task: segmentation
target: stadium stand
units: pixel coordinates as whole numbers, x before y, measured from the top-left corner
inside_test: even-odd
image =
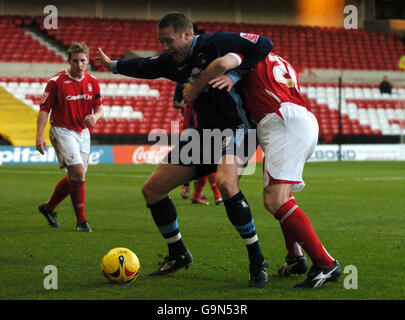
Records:
[[[55,30],[46,30],[42,24],[43,17],[36,17],[35,21],[41,31],[55,41],[62,44],[66,49],[73,41],[81,41],[88,45],[90,53],[90,62],[96,67],[98,71],[107,71],[104,67],[95,60],[97,47],[102,47],[109,55],[113,59],[123,58],[125,50],[132,49],[154,51],[159,51],[161,47],[158,41],[157,42],[155,29],[157,21],[153,20],[121,19],[92,18],[86,17],[67,17],[58,19],[59,28]]]
[[[347,30],[343,28],[254,24],[222,22],[209,22],[197,21],[196,25],[205,32],[213,32],[219,30],[234,32],[247,32],[261,34],[273,40],[275,44],[274,51],[289,61],[299,69],[306,68],[377,70],[397,70],[397,64],[399,57],[404,53],[400,35],[392,33],[367,32],[360,30]],[[59,20],[62,27],[57,30],[46,30],[42,27],[42,31],[66,47],[73,41],[81,40],[88,44],[91,52],[90,59],[94,64],[97,48],[101,47],[115,59],[123,57],[125,50],[131,49],[138,50],[160,50],[160,45],[156,38],[155,28],[157,21],[153,20],[86,18],[78,17],[76,18],[63,18]],[[41,27],[41,18],[36,18],[36,23]],[[103,66],[97,65],[99,70],[104,70]]]
[[[175,121],[180,119],[180,110],[173,108],[172,103],[172,99],[175,87],[175,83],[165,80],[157,80],[149,81],[133,79],[125,80],[109,79],[111,80],[100,79],[100,85],[102,92],[104,92],[103,98],[105,107],[105,118],[97,123],[91,130],[93,134],[148,134],[152,129],[161,128],[171,134],[171,121]],[[47,82],[47,78],[38,78],[0,77],[0,86],[6,90],[17,99],[34,110],[38,112],[41,98]]]
[[[393,33],[369,32],[361,30],[347,30],[343,28],[254,24],[219,22],[207,22],[199,21],[195,23],[205,32],[212,32],[218,30],[234,32],[248,32],[257,33],[268,37],[274,41],[275,45],[274,51],[284,57],[299,69],[306,68],[337,69],[368,70],[396,70],[399,57],[404,54],[404,50],[400,35]],[[3,35],[1,39],[2,47],[0,61],[27,61],[62,62],[63,59],[24,32],[21,27],[26,26],[35,27],[48,37],[66,48],[74,41],[83,41],[90,47],[90,61],[95,64],[100,72],[106,69],[95,62],[97,48],[101,47],[114,59],[122,58],[126,50],[131,49],[136,50],[159,51],[160,45],[156,38],[155,28],[157,20],[129,19],[114,19],[90,17],[62,17],[58,19],[59,29],[45,29],[43,25],[43,17],[35,17],[1,16],[0,21],[0,30]]]
[[[344,84],[341,92],[342,132],[343,135],[396,135],[405,134],[405,129],[401,129],[401,124],[405,123],[405,86],[398,87],[392,95],[388,94],[381,94],[377,85],[357,84]],[[321,136],[325,142],[330,142],[339,132],[339,89],[337,84],[307,84],[301,86],[302,92],[309,102],[310,110],[316,117],[319,123]]]
[[[197,21],[198,28],[206,32],[221,30],[233,32],[248,32],[262,34],[272,39],[275,44],[274,51],[288,60],[300,71],[313,68],[336,70],[397,70],[398,59],[405,53],[404,46],[399,35],[391,33],[367,32],[363,30],[346,30],[342,28],[235,23]],[[122,58],[127,49],[158,52],[161,46],[157,40],[155,30],[156,20],[83,17],[60,17],[58,30],[46,30],[43,26],[43,17],[11,16],[0,16],[1,46],[0,61],[62,63],[64,59],[52,49],[41,43],[27,31],[28,27],[58,46],[66,48],[72,41],[84,41],[89,47],[93,71],[107,71],[95,60],[97,47],[101,47],[114,59]],[[180,111],[173,108],[172,100],[175,84],[166,80],[115,79],[112,75],[110,79],[99,79],[105,107],[105,118],[91,129],[92,135],[145,135],[158,128],[174,134],[171,121],[180,120]],[[344,84],[342,90],[341,111],[341,127],[343,135],[380,135],[384,136],[405,134],[405,114],[405,87],[396,85],[392,95],[381,95],[376,84]],[[338,85],[333,83],[301,83],[302,91],[309,103],[311,110],[319,120],[321,141],[330,143],[339,131],[339,100]],[[0,86],[4,88],[22,103],[37,111],[47,79],[43,78],[15,77],[0,77]]]
[[[29,34],[24,31],[22,27],[31,26],[33,22],[33,19],[29,17],[8,16],[0,16],[0,45],[2,49],[0,51],[0,61],[15,62],[36,62],[59,63],[63,63],[64,59],[53,50],[50,50],[46,45],[42,44],[36,39],[35,39]]]
[[[343,28],[329,27],[319,27],[292,25],[274,25],[216,22],[197,22],[198,26],[206,32],[212,32],[219,29],[232,32],[249,32],[263,35],[273,40],[275,44],[274,51],[283,57],[299,69],[306,68],[337,69],[374,70],[397,70],[398,59],[404,52],[400,35],[392,33],[368,32],[361,30],[347,30]]]
[[[344,28],[255,24],[197,21],[198,28],[206,32],[211,32],[219,30],[234,32],[246,32],[257,33],[268,37],[274,41],[275,45],[274,51],[288,60],[298,69],[309,68],[356,70],[397,70],[398,59],[404,52],[400,34],[376,32],[367,32],[363,30],[348,30]],[[155,28],[157,21],[140,19],[115,19],[91,17],[62,17],[58,19],[59,29],[45,29],[43,25],[43,17],[34,17],[2,16],[0,20],[0,32],[7,36],[2,37],[3,50],[0,57],[0,61],[26,61],[63,62],[62,58],[53,51],[48,49],[23,31],[21,27],[26,26],[35,27],[44,35],[66,48],[74,41],[83,41],[90,47],[90,61],[98,71],[107,71],[95,60],[97,47],[101,47],[114,59],[122,58],[126,50],[160,51],[160,45],[156,38]]]
[[[13,145],[18,146],[26,146],[35,145],[37,112],[35,111],[13,95],[0,86],[0,126],[1,130],[0,134]],[[46,137],[47,144],[50,145],[49,137]],[[46,130],[49,130],[49,122],[46,128]]]
[[[110,80],[100,79],[100,86],[104,94],[105,118],[101,121],[91,130],[93,134],[146,134],[155,128],[161,128],[171,134],[171,121],[180,120],[180,111],[172,107],[172,100],[175,84],[166,80],[157,80],[149,81],[132,79],[128,80]],[[405,122],[405,86],[396,88],[392,95],[379,93],[378,85],[354,84],[345,84],[342,89],[342,133],[348,135],[401,135],[401,122]],[[320,126],[320,134],[324,141],[328,143],[339,130],[338,124],[339,90],[337,84],[326,83],[320,84],[307,84],[302,85],[302,92],[309,102],[310,108],[317,118]],[[1,77],[0,83],[5,89],[33,109],[38,111],[42,93],[46,85],[46,78],[9,78]]]

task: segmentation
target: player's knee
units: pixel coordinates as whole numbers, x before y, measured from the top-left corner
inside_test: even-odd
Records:
[[[267,194],[264,198],[264,205],[267,211],[268,211],[273,215],[275,215],[278,210],[288,199],[286,199],[279,194]]]
[[[218,178],[218,175],[217,177],[216,184],[221,194],[223,199],[225,200],[230,198],[239,192],[239,189],[237,181],[233,181],[230,179],[226,179]]]
[[[269,212],[274,215],[277,210],[274,205],[270,199],[264,199],[264,206],[268,212]]]
[[[148,202],[148,200],[152,197],[153,193],[153,188],[151,187],[149,182],[146,182],[142,187],[142,194],[145,200]]]
[[[76,169],[69,172],[69,180],[81,181],[85,181],[85,170]]]

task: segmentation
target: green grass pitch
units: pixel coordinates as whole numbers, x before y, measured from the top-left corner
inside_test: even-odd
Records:
[[[228,220],[224,207],[196,205],[180,198],[180,188],[170,194],[177,207],[179,226],[185,243],[194,256],[195,262],[188,270],[180,270],[174,275],[158,279],[149,277],[148,273],[157,269],[158,253],[167,254],[167,247],[156,227],[141,195],[141,186],[153,169],[153,165],[99,165],[89,167],[86,182],[86,214],[93,230],[92,234],[74,232],[75,218],[69,197],[57,208],[58,219],[62,226],[59,230],[49,227],[36,208],[49,197],[56,183],[65,173],[56,166],[34,165],[0,166],[0,300],[167,300],[271,300],[275,299],[302,300],[367,300],[372,299],[405,300],[404,254],[405,244],[405,171],[403,162],[336,162],[332,163],[308,163],[304,172],[304,179],[307,185],[303,192],[295,194],[298,204],[308,215],[319,237],[330,254],[337,258],[345,272],[337,283],[329,283],[317,290],[293,289],[294,284],[303,280],[305,276],[278,277],[277,270],[286,254],[281,231],[277,221],[263,208],[262,195],[261,164],[253,175],[241,177],[240,186],[251,207],[262,250],[270,265],[268,286],[264,289],[248,289],[248,269],[247,252],[241,239]],[[111,284],[102,277],[100,265],[103,255],[113,247],[128,247],[138,255],[141,263],[140,275],[135,282],[124,286]],[[47,275],[44,271],[46,265],[55,265],[58,273],[57,289],[44,289],[44,280]],[[208,184],[204,189],[209,201],[214,200]],[[346,288],[356,284],[358,289]],[[352,271],[357,270],[357,279]]]

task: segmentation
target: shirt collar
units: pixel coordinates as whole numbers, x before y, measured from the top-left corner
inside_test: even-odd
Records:
[[[69,78],[71,79],[79,82],[84,79],[85,75],[83,74],[82,78],[78,79],[73,78],[70,74],[68,70],[69,68],[69,67],[65,69],[65,71]]]
[[[192,56],[194,49],[195,46],[198,38],[200,35],[195,35],[197,36],[194,36],[193,42],[190,50],[190,55],[188,56]]]

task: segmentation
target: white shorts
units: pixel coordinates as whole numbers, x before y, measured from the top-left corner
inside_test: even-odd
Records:
[[[259,123],[257,129],[258,139],[264,154],[263,165],[263,179],[264,187],[277,183],[289,183],[293,184],[292,191],[300,191],[304,188],[305,184],[302,178],[303,169],[307,160],[314,151],[318,140],[319,127],[315,116],[304,107],[291,103],[282,103],[280,109],[283,119],[277,113],[272,113],[265,116]]]
[[[88,129],[84,129],[81,133],[75,131],[60,127],[51,126],[49,133],[51,142],[57,156],[60,166],[63,167],[79,164],[83,164],[86,172],[87,171],[89,154],[90,154],[90,134]]]

